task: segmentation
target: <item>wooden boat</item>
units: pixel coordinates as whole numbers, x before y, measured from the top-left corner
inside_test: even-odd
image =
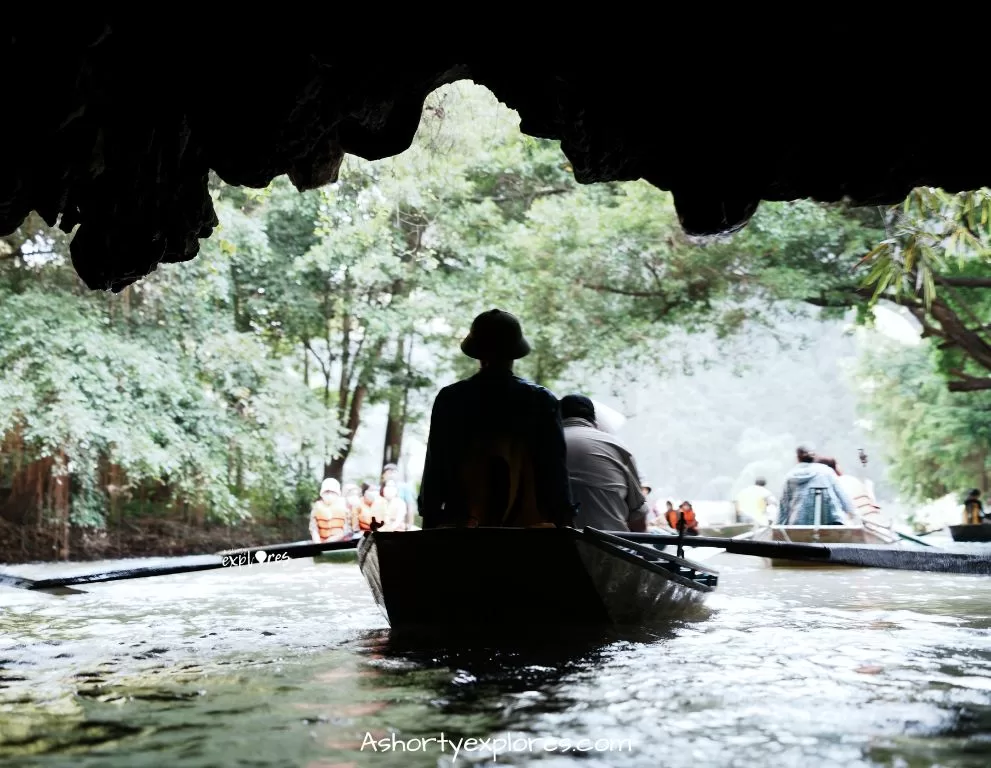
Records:
[[[865,545],[889,548],[898,548],[903,546],[901,540],[897,534],[883,527],[868,524],[864,525],[773,525],[757,529],[752,536],[752,541],[774,541],[809,544],[826,544],[833,548],[848,546],[856,546],[862,549]],[[765,562],[774,567],[836,567],[835,563],[814,561],[788,560],[773,558],[764,558]]]
[[[716,571],[595,529],[549,528],[453,528],[408,532],[376,532],[365,537],[358,548],[358,564],[377,602],[394,630],[454,633],[480,631],[486,635],[543,633],[552,628],[641,628],[661,621],[684,617],[696,612],[718,581]]]
[[[983,523],[971,524],[951,525],[949,528],[953,541],[958,542],[991,542],[991,524]]]
[[[732,538],[751,531],[754,529],[753,523],[729,523],[725,524],[700,526],[698,535],[706,537],[727,538]]]

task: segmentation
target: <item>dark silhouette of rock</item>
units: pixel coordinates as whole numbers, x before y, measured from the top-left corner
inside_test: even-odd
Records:
[[[559,140],[579,182],[643,179],[672,192],[683,227],[693,235],[726,232],[744,225],[762,200],[848,198],[858,204],[895,203],[916,185],[937,185],[953,191],[991,184],[991,162],[987,153],[958,151],[960,124],[938,118],[912,126],[912,104],[930,97],[941,78],[939,67],[924,64],[877,84],[864,72],[854,77],[839,56],[834,65],[821,58],[811,70],[773,41],[748,38],[747,53],[701,31],[685,40],[671,27],[651,50],[643,50],[625,36],[598,35],[594,44],[563,57],[546,48],[532,54],[516,39],[490,58],[446,53],[452,48],[431,36],[397,49],[374,26],[335,28],[334,22],[277,12],[200,18],[84,10],[18,10],[0,41],[0,70],[8,87],[0,156],[0,235],[12,232],[32,209],[67,231],[80,224],[71,246],[73,264],[88,286],[117,291],[155,269],[159,263],[190,260],[217,223],[206,185],[209,169],[231,184],[260,187],[284,172],[300,190],[334,181],[345,153],[373,160],[402,152],[412,141],[425,97],[439,85],[467,77],[486,86],[521,115],[523,132]],[[368,42],[357,49],[355,35]]]

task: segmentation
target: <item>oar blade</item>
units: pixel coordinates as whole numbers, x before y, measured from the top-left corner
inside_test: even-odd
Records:
[[[687,547],[713,547],[723,549],[728,553],[777,559],[863,567],[981,575],[991,575],[991,558],[974,554],[951,552],[934,548],[919,550],[879,545],[831,544],[802,543],[771,541],[750,541],[710,537],[691,537],[683,540]],[[631,541],[661,544],[675,544],[682,540],[677,536],[620,532],[608,532]]]
[[[201,555],[182,558],[183,562],[160,565],[144,566],[57,578],[35,580],[8,574],[0,574],[0,585],[52,594],[83,594],[83,590],[71,588],[77,585],[181,574],[244,565],[260,565],[287,559],[307,558],[323,552],[356,548],[360,539],[346,541],[320,543],[306,542],[292,542],[223,552],[215,555]]]

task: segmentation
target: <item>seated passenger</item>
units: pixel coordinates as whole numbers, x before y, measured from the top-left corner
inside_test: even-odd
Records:
[[[773,495],[766,487],[765,477],[757,476],[753,485],[748,486],[740,491],[735,500],[735,523],[745,523],[764,524],[769,520],[767,508],[776,502]]]
[[[309,527],[311,538],[315,543],[322,543],[334,541],[341,541],[351,538],[351,515],[346,500],[340,495],[340,484],[336,479],[326,478],[322,483],[318,500],[312,505]]]
[[[796,450],[797,464],[786,476],[779,504],[778,525],[813,525],[817,523],[821,525],[844,525],[843,513],[854,514],[856,508],[847,493],[840,487],[836,473],[831,467],[816,462],[815,453],[809,447],[799,446]]]
[[[670,509],[665,514],[666,520],[670,528],[676,531],[680,534],[683,527],[685,535],[699,536],[698,523],[692,504],[686,500],[679,505],[678,510]]]
[[[973,489],[969,493],[964,503],[964,524],[978,524],[991,522],[985,514],[982,502],[980,498],[981,494],[980,489]]]
[[[399,497],[399,489],[395,481],[387,480],[381,487],[381,496],[384,502],[383,507],[383,513],[385,517],[383,531],[404,531],[408,529],[407,518],[408,509],[404,500]]]
[[[565,445],[557,399],[548,390],[514,375],[512,362],[529,354],[530,348],[514,315],[494,309],[477,316],[461,346],[462,353],[481,362],[479,371],[471,377],[446,387],[439,392],[432,408],[426,457],[418,503],[424,529],[445,526],[501,526],[570,525],[574,515],[565,460]]]
[[[657,500],[650,508],[646,519],[647,531],[655,533],[670,533],[669,526],[667,520],[667,513],[674,511],[673,503],[669,500],[665,501],[663,507],[660,500]]]
[[[573,496],[578,505],[575,527],[589,526],[604,531],[645,532],[648,507],[635,462],[629,449],[615,436],[598,428],[594,405],[588,397],[573,393],[561,399],[561,411],[567,448],[566,459]]]
[[[866,516],[873,516],[868,519],[878,522],[880,510],[867,483],[849,474],[842,472],[835,458],[817,455],[816,462],[830,467],[836,472],[838,485],[847,495],[853,503],[855,512],[850,521],[856,524],[860,524]]]
[[[351,530],[353,538],[360,538],[362,534],[358,522],[358,516],[362,502],[362,495],[358,485],[352,483],[348,483],[343,486],[342,492],[342,496],[347,503],[350,512]]]
[[[378,487],[366,484],[359,507],[357,518],[359,530],[363,533],[384,527],[387,520],[387,505]]]

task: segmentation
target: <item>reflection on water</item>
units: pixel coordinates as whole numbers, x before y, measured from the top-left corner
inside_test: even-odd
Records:
[[[721,571],[720,588],[708,601],[713,614],[703,621],[674,625],[659,634],[637,638],[551,636],[528,648],[446,648],[390,636],[354,565],[295,562],[94,586],[84,595],[56,597],[13,590],[0,590],[0,758],[8,765],[139,766],[147,765],[424,766],[488,763],[496,746],[500,764],[555,766],[902,765],[987,766],[991,753],[991,580],[979,577],[868,570],[770,570],[749,559],[723,556],[711,562]],[[64,565],[9,568],[30,577],[66,572]],[[480,739],[475,750],[466,749],[464,739]]]

